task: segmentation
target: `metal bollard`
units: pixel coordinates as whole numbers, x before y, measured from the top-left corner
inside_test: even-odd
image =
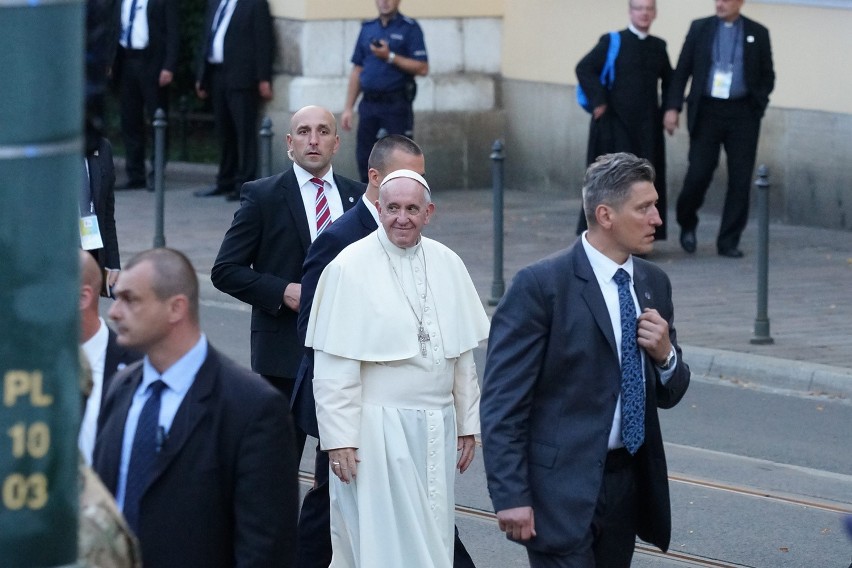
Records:
[[[185,94],[179,97],[178,105],[180,125],[180,134],[181,144],[180,157],[181,161],[188,161],[188,119],[189,105],[188,98]]]
[[[775,342],[770,335],[770,324],[768,314],[768,259],[769,237],[769,192],[770,184],[768,180],[768,168],[762,164],[758,169],[758,178],[755,182],[758,192],[758,199],[757,203],[758,213],[757,296],[757,315],[754,326],[754,335],[749,342],[753,344],[771,344]]]
[[[505,292],[505,284],[503,276],[503,271],[504,207],[503,166],[504,157],[502,141],[498,139],[493,144],[490,156],[492,163],[493,207],[493,219],[494,263],[494,271],[492,285],[492,295],[487,303],[492,306],[497,305]]]
[[[259,168],[260,178],[268,177],[272,175],[272,140],[273,136],[272,127],[272,120],[267,116],[262,119],[261,128],[259,132],[259,159],[260,161]]]
[[[155,203],[155,233],[153,245],[155,247],[165,247],[164,224],[164,183],[165,149],[167,121],[165,112],[161,107],[155,111],[153,124],[154,132],[154,181]]]

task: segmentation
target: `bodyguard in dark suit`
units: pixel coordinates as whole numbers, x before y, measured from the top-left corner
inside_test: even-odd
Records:
[[[126,170],[128,179],[122,188],[146,188],[145,150],[148,125],[158,107],[168,112],[169,87],[176,71],[179,54],[179,13],[177,0],[119,0],[121,28],[118,51],[113,74],[120,90],[119,94],[121,127],[126,151]]]
[[[274,40],[269,6],[266,0],[208,0],[207,14],[205,20],[203,40],[199,47],[196,77],[196,93],[202,100],[211,95],[215,123],[220,146],[220,162],[215,187],[208,191],[196,193],[197,197],[224,195],[231,200],[238,200],[241,184],[255,179],[258,159],[257,144],[257,117],[261,100],[270,101],[273,95],[271,83]]]
[[[109,287],[113,285],[120,269],[120,257],[115,220],[115,197],[114,193],[115,171],[111,146],[107,139],[101,138],[90,141],[87,134],[86,174],[88,181],[89,194],[81,202],[81,213],[94,213],[97,219],[103,247],[89,251],[107,277],[106,285],[100,291],[102,295],[108,295]]]
[[[747,224],[752,173],[755,164],[760,124],[774,86],[775,79],[769,33],[765,27],[741,15],[740,11],[744,0],[715,0],[716,15],[693,21],[685,41],[667,94],[665,128],[671,134],[677,129],[687,81],[691,78],[690,92],[687,97],[687,122],[690,135],[689,165],[682,190],[677,202],[677,220],[681,228],[680,243],[687,253],[695,252],[697,244],[695,231],[698,224],[697,212],[703,202],[719,160],[720,149],[724,145],[728,166],[728,184],[719,232],[716,243],[718,255],[738,259],[744,255],[738,247],[742,232]]]
[[[680,401],[688,386],[690,374],[682,359],[674,327],[670,281],[660,268],[635,256],[652,251],[656,226],[660,224],[652,165],[629,154],[604,155],[587,170],[583,193],[589,229],[572,246],[519,271],[492,318],[481,402],[482,443],[489,489],[501,530],[526,546],[532,567],[629,567],[636,535],[664,550],[670,541],[670,510],[666,466],[657,408],[670,408]]]
[[[293,116],[288,140],[288,154],[296,164],[284,173],[245,184],[242,189],[240,205],[222,243],[211,273],[212,283],[220,290],[252,306],[251,333],[251,368],[266,378],[289,399],[304,350],[303,343],[298,340],[296,327],[301,289],[302,265],[309,247],[317,232],[315,205],[316,186],[311,182],[312,177],[321,179],[332,220],[353,206],[365,190],[363,184],[333,174],[331,161],[339,146],[336,123],[332,114],[323,108],[312,106],[298,110]]]
[[[145,359],[125,369],[116,378],[101,414],[93,466],[113,495],[131,527],[139,538],[146,567],[198,566],[211,567],[256,566],[293,566],[298,497],[296,456],[292,444],[293,429],[284,398],[260,378],[236,365],[209,345],[198,324],[198,284],[192,264],[181,254],[170,249],[154,249],[135,256],[120,275],[110,316],[116,323],[119,343],[145,351]]]

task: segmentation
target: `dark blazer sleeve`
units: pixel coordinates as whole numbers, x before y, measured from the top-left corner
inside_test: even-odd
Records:
[[[267,0],[255,0],[254,7],[254,24],[256,47],[256,75],[259,81],[271,81],[272,77],[272,63],[274,48],[274,39],[272,27],[272,20]]]
[[[97,182],[92,184],[93,189],[99,193],[93,196],[96,208],[96,214],[103,242],[102,268],[120,269],[120,257],[115,220],[115,202],[114,187],[116,178],[111,145],[107,139],[102,138],[98,150],[98,156],[89,162],[90,166],[89,176],[98,176]],[[93,171],[93,164],[98,171]]]
[[[277,203],[273,205],[272,195],[280,183],[280,176],[244,184],[241,193],[241,202],[230,227],[225,235],[211,272],[211,280],[218,289],[273,316],[278,315],[283,308],[283,292],[291,282],[298,282],[298,278],[287,278],[282,271],[264,271],[258,264],[284,264],[284,259],[263,259],[267,252],[263,248],[274,243],[263,243],[264,235],[274,229],[268,225],[273,214],[277,219],[276,225],[291,226],[282,232],[294,233],[296,224],[291,211],[282,209]],[[292,253],[299,256],[299,266],[302,262],[304,252],[300,250]],[[278,246],[284,243],[276,243],[276,251]],[[281,192],[287,189],[278,188]]]
[[[744,45],[744,53],[745,77],[748,88],[759,116],[762,116],[769,102],[769,94],[773,91],[775,82],[775,74],[769,32],[767,28],[749,19],[744,18],[744,30],[746,38]],[[755,41],[749,42],[748,37],[753,37]]]
[[[162,0],[165,4],[164,18],[165,34],[165,55],[161,69],[176,72],[177,70],[180,47],[180,35],[179,2],[176,0]]]
[[[690,92],[703,92],[706,81],[707,66],[710,62],[702,62],[696,51],[698,47],[699,37],[703,37],[703,29],[707,26],[706,19],[693,21],[688,32],[679,56],[678,62],[672,75],[670,84],[666,94],[665,108],[669,110],[673,109],[678,111],[682,110],[687,82],[692,76],[693,80]]]
[[[552,318],[549,302],[534,272],[528,268],[519,271],[493,316],[489,336],[480,407],[484,457],[490,495],[496,511],[534,504],[529,486],[528,457],[530,442],[529,420],[537,379],[544,362]]]
[[[610,38],[609,34],[604,34],[599,40],[596,46],[579,61],[575,69],[575,72],[579,83],[591,103],[593,108],[607,103],[607,93],[606,88],[600,83],[600,74],[605,64],[610,42]]]

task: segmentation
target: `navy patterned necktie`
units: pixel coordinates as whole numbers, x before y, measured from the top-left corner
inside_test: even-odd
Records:
[[[156,380],[148,388],[150,394],[140,413],[134,437],[127,474],[124,502],[123,513],[131,529],[138,535],[139,523],[140,499],[148,484],[156,462],[156,456],[160,449],[159,418],[162,392],[166,385],[162,380]]]
[[[631,454],[635,454],[641,446],[644,440],[645,388],[640,355],[637,343],[637,314],[633,298],[630,292],[630,275],[621,267],[613,277],[618,286],[618,292],[622,335],[621,340],[621,429],[624,446]]]

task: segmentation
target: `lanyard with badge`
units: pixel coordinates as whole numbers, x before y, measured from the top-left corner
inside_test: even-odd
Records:
[[[738,23],[734,25],[735,29],[735,33],[731,47],[730,63],[726,65],[721,61],[721,47],[720,34],[717,32],[715,40],[714,51],[714,69],[711,93],[711,97],[722,99],[729,99],[733,78],[733,70],[736,52],[742,26]]]
[[[103,242],[100,231],[97,217],[94,211],[94,206],[91,189],[88,165],[88,161],[84,158],[83,183],[79,203],[80,214],[79,225],[81,244],[82,250],[93,250],[103,248]]]

